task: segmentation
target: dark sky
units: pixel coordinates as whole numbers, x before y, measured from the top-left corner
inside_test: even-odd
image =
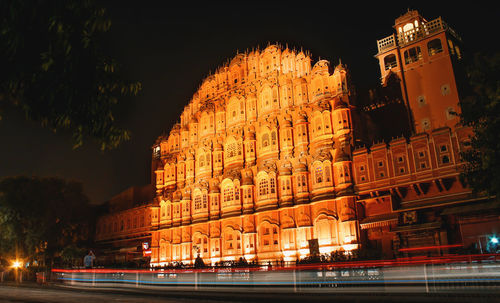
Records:
[[[336,64],[340,58],[348,66],[355,86],[361,89],[375,86],[379,81],[378,63],[373,56],[377,51],[376,40],[393,34],[394,19],[406,12],[408,7],[377,3],[371,6],[353,0],[351,4],[336,5],[332,2],[327,6],[309,1],[271,4],[252,1],[237,1],[197,8],[194,1],[186,1],[184,7],[174,6],[171,1],[106,2],[113,25],[107,41],[110,53],[120,62],[126,77],[142,81],[144,89],[138,98],[124,100],[118,109],[119,122],[132,131],[132,139],[116,150],[102,153],[92,142],[77,150],[72,150],[70,138],[64,134],[55,134],[33,123],[24,121],[20,115],[10,114],[0,121],[0,176],[23,175],[57,176],[83,182],[85,191],[93,203],[101,203],[130,186],[150,183],[150,147],[161,133],[169,130],[205,76],[240,51],[275,42],[310,51],[315,59],[322,58]],[[483,7],[460,6],[455,3],[414,6],[428,21],[440,16],[462,36],[467,52],[499,50],[497,30],[494,21],[499,19],[498,11]]]

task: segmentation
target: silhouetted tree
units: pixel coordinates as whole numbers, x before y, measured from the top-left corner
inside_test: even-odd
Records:
[[[75,148],[80,146],[89,138],[96,139],[102,150],[113,148],[131,136],[128,131],[117,126],[114,117],[114,107],[123,97],[137,94],[141,89],[141,83],[126,81],[120,76],[116,62],[105,54],[102,42],[111,25],[111,20],[105,15],[105,9],[90,0],[19,1],[15,0],[2,0],[0,4],[0,63],[2,69],[0,76],[0,114],[17,109],[22,111],[28,119],[36,121],[53,130],[69,130],[72,134]]]
[[[488,55],[476,54],[472,62],[467,70],[467,74],[471,90],[471,94],[462,100],[461,105],[462,110],[460,116],[462,124],[473,128],[474,135],[471,141],[471,149],[462,153],[462,157],[466,161],[465,170],[463,176],[471,186],[475,192],[486,192],[490,195],[498,195],[500,192],[500,161],[499,156],[500,152],[500,82],[499,78],[500,72],[500,52],[493,55]]]
[[[4,256],[13,256],[18,253],[28,260],[46,261],[51,263],[55,256],[59,256],[63,250],[69,246],[87,245],[90,232],[91,212],[87,198],[84,194],[80,183],[65,181],[57,178],[9,177],[0,181],[0,254]],[[65,255],[69,255],[70,251],[66,251]]]

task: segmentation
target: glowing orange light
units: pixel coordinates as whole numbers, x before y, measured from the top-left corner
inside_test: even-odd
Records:
[[[12,262],[12,267],[18,269],[16,268],[20,268],[22,266],[22,262],[18,260],[16,260]]]

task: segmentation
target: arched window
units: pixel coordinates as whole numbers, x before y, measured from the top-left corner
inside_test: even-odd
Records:
[[[419,46],[417,46],[407,50],[404,52],[405,64],[408,64],[413,63],[419,61],[422,57],[421,50]]]
[[[167,203],[163,202],[161,204],[161,217],[163,220],[166,216],[166,204]]]
[[[258,197],[260,200],[264,199],[275,198],[277,193],[276,188],[276,180],[274,175],[269,175],[265,172],[260,172],[257,177],[258,183]]]
[[[272,96],[273,94],[271,89],[269,86],[265,86],[262,90],[261,92],[260,99],[260,109],[262,113],[264,113],[268,111],[272,108],[272,101],[271,103]]]
[[[318,184],[322,183],[323,181],[323,170],[321,165],[317,165],[315,169],[315,183]]]
[[[208,239],[207,235],[201,234],[200,232],[196,232],[193,236],[193,248],[196,252],[201,258],[209,258]]]
[[[223,208],[240,204],[239,182],[237,180],[233,182],[229,179],[224,179],[222,186],[221,184],[222,194],[222,208]]]
[[[229,186],[225,188],[223,194],[223,201],[225,204],[229,203],[229,202],[234,200],[234,187],[230,186]]]
[[[259,183],[259,196],[267,196],[269,192],[269,183],[267,179],[261,179]]]
[[[227,255],[231,255],[241,253],[241,232],[231,228],[229,227],[225,229],[223,236],[223,240],[224,246],[223,244],[224,254]]]
[[[264,252],[267,251],[274,251],[279,250],[280,234],[280,229],[276,224],[272,224],[268,222],[264,221],[261,225],[258,230],[259,244],[259,250]]]
[[[326,166],[325,169],[325,182],[331,182],[331,168],[328,166]]]
[[[337,222],[334,218],[323,215],[315,222],[315,232],[320,246],[330,245],[338,243],[337,230]]]
[[[297,176],[296,175],[297,191],[300,192],[307,192],[308,190],[307,183],[307,179],[306,175],[302,174]]]
[[[322,128],[321,118],[319,117],[317,117],[314,122],[315,123],[315,127],[318,132],[321,132]]]
[[[391,69],[395,67],[397,67],[397,60],[395,55],[394,54],[390,54],[384,58],[384,64],[385,70],[387,70]]]
[[[201,192],[197,191],[199,192],[194,195],[193,204],[194,202],[194,210],[196,211],[202,208],[202,197]]]
[[[277,143],[277,134],[275,130],[274,129],[271,133],[271,143],[272,145],[276,145]]]
[[[276,192],[276,188],[275,179],[272,177],[270,177],[270,192],[271,194],[275,194]]]
[[[432,40],[427,44],[429,56],[433,56],[434,55],[442,52],[443,50],[441,41],[438,37],[437,39]]]
[[[270,134],[266,133],[264,135],[263,133],[262,140],[262,147],[265,148],[268,146],[269,146],[269,135]]]
[[[227,141],[225,145],[224,153],[225,159],[226,161],[230,161],[234,159],[235,157],[243,155],[242,154],[241,144],[234,139],[235,138],[230,137]]]

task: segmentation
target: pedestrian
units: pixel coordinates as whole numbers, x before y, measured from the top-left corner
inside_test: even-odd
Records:
[[[93,264],[94,261],[96,257],[95,256],[92,250],[90,250],[88,254],[84,257],[84,264],[85,268],[89,269],[92,268]]]

